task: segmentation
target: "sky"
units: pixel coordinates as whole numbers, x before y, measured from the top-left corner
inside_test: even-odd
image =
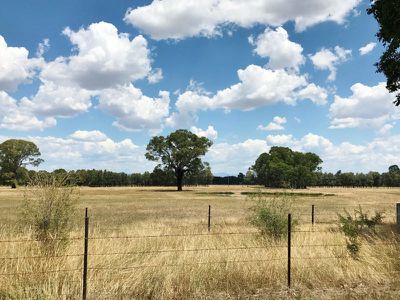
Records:
[[[153,170],[155,164],[146,160],[144,156],[147,143],[153,135],[166,135],[182,127],[214,141],[204,160],[210,162],[213,173],[234,175],[247,170],[261,153],[266,152],[273,146],[285,146],[298,151],[317,153],[323,161],[321,170],[334,173],[338,170],[355,172],[386,171],[391,164],[397,164],[400,147],[399,109],[392,104],[395,97],[386,90],[384,76],[376,72],[375,64],[384,50],[375,35],[379,27],[374,18],[365,12],[370,2],[366,0],[247,0],[152,0],[104,0],[3,0],[0,12],[0,142],[10,138],[30,140],[37,144],[45,161],[39,169],[104,169],[133,173]]]

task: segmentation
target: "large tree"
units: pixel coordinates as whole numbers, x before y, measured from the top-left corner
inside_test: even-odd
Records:
[[[15,139],[10,139],[0,144],[0,170],[1,176],[5,181],[15,187],[15,180],[18,180],[19,169],[30,165],[37,166],[44,161],[40,157],[41,154],[37,146],[32,142],[23,140]]]
[[[256,161],[253,167],[252,167],[256,174],[258,183],[269,187],[300,188],[304,188],[315,180],[316,174],[315,172],[319,170],[319,166],[322,162],[318,155],[311,153],[305,153],[294,151],[286,147],[272,147],[268,153],[262,153]]]
[[[379,24],[380,28],[376,35],[381,43],[382,42],[385,47],[384,53],[382,54],[378,63],[376,63],[377,71],[384,73],[387,79],[387,89],[391,92],[395,92],[400,90],[400,0],[373,0],[371,6],[371,7],[367,9],[368,14],[372,14]],[[396,106],[400,105],[400,93],[398,93],[394,102]]]
[[[182,188],[184,175],[188,173],[194,174],[205,168],[200,157],[201,156],[205,155],[212,143],[207,137],[200,137],[189,131],[185,130],[177,130],[166,137],[162,136],[156,136],[152,138],[146,148],[147,152],[145,155],[148,160],[160,162],[159,167],[163,166],[165,170],[173,171],[176,178],[177,190],[181,192]]]

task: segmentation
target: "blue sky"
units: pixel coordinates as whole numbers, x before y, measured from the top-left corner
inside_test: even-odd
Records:
[[[4,0],[0,14],[0,140],[11,138],[29,139],[38,144],[46,162],[40,167],[47,169],[105,168],[117,171],[138,172],[152,169],[154,165],[144,159],[145,146],[152,135],[166,134],[179,128],[186,128],[213,140],[214,144],[205,158],[216,174],[235,174],[245,171],[261,153],[276,145],[318,153],[324,161],[322,166],[324,171],[385,171],[389,165],[397,163],[400,139],[397,123],[399,115],[392,102],[395,97],[386,91],[383,76],[376,73],[374,65],[383,49],[375,36],[378,26],[373,18],[365,13],[370,1],[352,0],[317,0],[299,1],[258,0],[242,1],[218,0],[109,1],[101,0],[38,1]]]

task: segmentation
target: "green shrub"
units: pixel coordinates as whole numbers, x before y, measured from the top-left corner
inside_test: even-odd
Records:
[[[271,237],[275,239],[279,239],[287,235],[288,229],[288,215],[291,211],[292,205],[292,198],[285,196],[276,196],[272,198],[268,198],[264,195],[260,193],[249,196],[251,200],[255,201],[255,204],[250,209],[251,213],[250,218],[250,223],[259,229],[262,235]],[[298,223],[292,219],[292,229]]]
[[[30,181],[24,192],[24,200],[21,209],[21,222],[24,227],[28,227],[32,233],[34,238],[40,242],[41,249],[47,253],[53,253],[64,249],[68,243],[69,234],[72,228],[74,214],[76,205],[79,195],[77,191],[74,187],[66,185],[67,178],[43,176],[38,175]]]
[[[375,232],[376,225],[382,224],[384,216],[382,212],[375,212],[375,215],[371,217],[368,216],[368,213],[364,213],[360,205],[359,208],[354,210],[354,217],[349,212],[345,210],[345,215],[338,214],[339,220],[339,224],[340,230],[345,234],[346,240],[347,248],[351,255],[355,257],[357,256],[360,250],[361,246],[361,237],[367,235],[371,236],[371,234]]]

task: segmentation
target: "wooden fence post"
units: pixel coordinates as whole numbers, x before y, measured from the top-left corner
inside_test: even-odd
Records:
[[[208,232],[210,232],[211,228],[211,205],[209,205],[208,216]]]
[[[85,232],[84,243],[83,272],[83,276],[82,295],[82,299],[85,300],[87,299],[87,276],[88,256],[88,241],[89,225],[88,208],[85,208]]]
[[[289,289],[291,286],[291,214],[288,214],[288,251],[287,270],[287,283]]]
[[[311,220],[313,226],[315,222],[314,213],[315,215],[315,207],[313,203],[312,207],[311,216]]]

